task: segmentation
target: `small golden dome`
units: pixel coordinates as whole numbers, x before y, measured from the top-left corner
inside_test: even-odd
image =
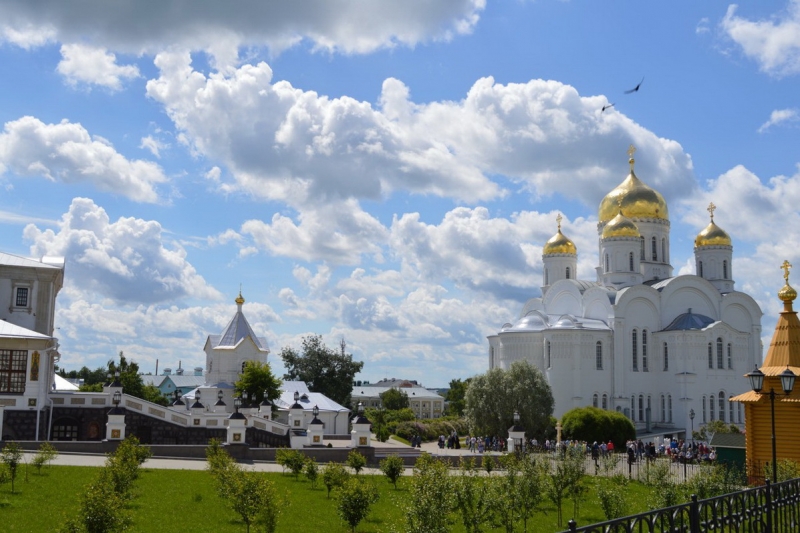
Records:
[[[732,246],[732,241],[730,237],[727,233],[714,223],[713,213],[716,208],[712,201],[707,209],[711,215],[711,220],[708,226],[699,233],[695,240],[695,247],[712,246]]]
[[[797,294],[796,290],[792,288],[789,284],[788,280],[789,276],[789,270],[792,266],[786,259],[781,267],[784,271],[784,275],[785,283],[784,287],[779,291],[778,295],[779,299],[786,303],[790,303],[797,298]]]
[[[635,223],[629,218],[623,215],[621,209],[618,214],[604,226],[602,233],[602,238],[605,239],[615,237],[640,237],[640,233]]]
[[[245,302],[245,300],[242,295],[240,289],[240,291],[236,299],[235,298],[235,303],[238,305],[243,305]]]
[[[624,181],[604,197],[599,206],[598,217],[600,223],[609,221],[617,215],[621,206],[629,218],[651,218],[667,220],[669,216],[666,202],[660,193],[644,184],[634,173],[634,163],[633,154],[635,150],[632,145],[628,152],[630,156],[630,173]]]
[[[557,217],[558,229],[556,234],[547,241],[543,248],[543,255],[558,254],[577,254],[577,249],[573,242],[561,233],[561,222],[562,218],[560,214]]]

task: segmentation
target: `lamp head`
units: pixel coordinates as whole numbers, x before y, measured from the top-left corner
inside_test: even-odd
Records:
[[[763,387],[764,376],[765,377],[764,373],[760,371],[756,366],[754,370],[747,374],[746,375],[750,381],[751,386],[752,390],[759,394]]]
[[[219,389],[217,393],[218,400],[222,400],[224,395],[224,393],[222,389]]]
[[[779,375],[784,393],[788,395],[792,392],[795,383],[796,375],[788,367]]]
[[[315,418],[317,417],[319,413],[319,409],[317,405],[315,405],[312,410],[312,413]]]

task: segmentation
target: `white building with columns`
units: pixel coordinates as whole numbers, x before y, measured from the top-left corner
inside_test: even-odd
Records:
[[[489,336],[489,368],[506,368],[516,360],[528,360],[543,372],[552,388],[557,418],[574,407],[593,406],[623,412],[635,423],[638,433],[683,435],[714,419],[742,425],[744,421],[740,405],[728,402],[729,398],[750,389],[743,375],[761,360],[761,309],[750,295],[734,290],[732,238],[713,221],[714,204],[709,205],[710,223],[696,236],[694,248],[696,275],[674,275],[670,259],[670,224],[668,207],[662,195],[642,182],[634,173],[633,147],[630,148],[630,174],[600,202],[597,224],[599,257],[595,280],[576,280],[578,252],[573,242],[562,233],[560,215],[556,234],[543,246],[543,295],[528,300],[515,320],[504,325],[497,334]]]

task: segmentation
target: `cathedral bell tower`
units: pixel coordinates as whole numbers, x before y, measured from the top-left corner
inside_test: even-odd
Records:
[[[732,242],[730,236],[714,223],[714,213],[716,206],[711,202],[708,209],[711,219],[709,225],[700,232],[695,239],[695,246],[694,250],[696,263],[696,274],[707,280],[722,293],[732,292],[734,288],[734,282],[732,274]]]
[[[542,294],[544,295],[552,284],[563,279],[577,279],[577,250],[575,244],[561,232],[561,226],[562,216],[559,214],[556,219],[558,227],[557,233],[546,242],[543,248],[543,253],[542,257],[543,265],[543,279]]]

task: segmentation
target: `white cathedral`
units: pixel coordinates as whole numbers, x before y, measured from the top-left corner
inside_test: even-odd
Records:
[[[635,423],[638,435],[690,436],[690,431],[714,419],[741,425],[744,421],[741,406],[727,399],[750,389],[743,375],[761,360],[761,309],[752,297],[734,289],[731,237],[713,221],[714,204],[710,205],[711,222],[695,238],[696,275],[674,275],[670,260],[670,225],[668,207],[662,195],[636,178],[631,145],[629,176],[602,199],[598,210],[599,262],[596,281],[577,280],[577,248],[562,232],[559,215],[557,232],[543,247],[543,274],[542,297],[528,300],[515,322],[505,324],[497,334],[489,336],[489,368],[507,368],[516,360],[526,360],[542,370],[553,391],[556,419],[574,407],[594,406],[624,413]]]

